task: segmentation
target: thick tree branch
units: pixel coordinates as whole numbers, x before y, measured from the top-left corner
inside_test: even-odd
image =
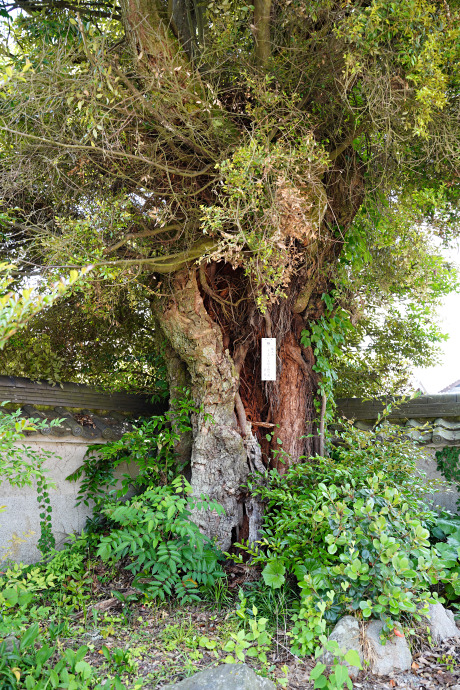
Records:
[[[124,245],[127,241],[131,240],[135,240],[158,235],[173,230],[182,230],[182,225],[174,224],[151,230],[146,229],[146,230],[136,233],[129,233],[126,235],[116,243],[104,249],[104,254],[109,254],[115,251]]]
[[[2,125],[0,130],[17,136],[35,141],[39,144],[44,144],[68,150],[78,150],[96,152],[100,153],[108,158],[113,157],[148,164],[172,175],[177,175],[189,178],[194,178],[203,175],[211,169],[213,165],[212,163],[205,166],[202,170],[193,172],[178,169],[162,165],[156,161],[145,157],[114,150],[111,151],[95,145],[73,144],[65,142],[60,142],[12,129]]]
[[[113,265],[147,265],[151,268],[152,272],[164,274],[174,273],[181,269],[186,264],[201,257],[205,253],[212,251],[217,247],[217,241],[208,239],[197,243],[189,249],[178,253],[160,257],[143,258],[108,261],[94,263],[94,266]],[[78,266],[71,266],[75,268]]]
[[[270,28],[271,0],[254,0],[254,27],[255,53],[258,64],[264,69],[267,65],[271,55]]]
[[[332,162],[338,158],[353,142],[358,136],[364,132],[366,126],[363,122],[363,124],[352,132],[337,148],[328,154],[329,161]]]

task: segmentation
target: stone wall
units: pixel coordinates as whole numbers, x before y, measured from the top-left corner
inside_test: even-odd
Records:
[[[50,491],[52,511],[52,527],[56,542],[57,548],[61,547],[69,533],[80,532],[84,528],[87,516],[91,515],[91,509],[83,505],[75,506],[80,483],[66,481],[66,477],[76,470],[82,463],[89,443],[70,437],[53,440],[40,437],[32,437],[25,440],[25,444],[36,450],[41,449],[52,452],[54,456],[44,463],[44,468],[49,470],[49,476],[56,484],[56,488]],[[40,512],[35,489],[29,486],[21,488],[10,486],[7,482],[0,483],[0,505],[5,507],[5,511],[0,514],[0,557],[10,545],[10,540],[15,534],[19,537],[32,530],[33,534],[22,543],[16,544],[11,555],[13,560],[29,564],[39,560],[40,554],[37,545],[40,534]],[[117,467],[117,477],[133,472],[133,468],[125,466]]]
[[[456,502],[460,496],[456,489],[450,485],[449,489],[443,489],[433,494],[427,496],[434,508],[443,508],[451,511],[457,513],[457,507]],[[428,479],[434,479],[446,481],[441,473],[436,469],[437,463],[435,456],[436,451],[440,450],[441,446],[428,446],[424,448],[426,455],[426,460],[422,462],[417,463],[420,470],[425,473]]]
[[[436,479],[446,481],[443,476],[437,469],[436,452],[444,447],[460,446],[460,394],[443,394],[441,395],[425,395],[404,401],[397,398],[385,398],[373,400],[366,400],[357,398],[337,400],[337,410],[339,415],[353,421],[356,427],[366,430],[371,429],[388,404],[391,404],[391,409],[387,417],[388,421],[405,427],[409,436],[419,443],[426,455],[426,459],[418,464],[420,470],[424,472],[428,479]],[[446,489],[442,489],[428,497],[434,507],[446,508],[454,513],[458,511],[456,501],[460,496],[453,485]]]

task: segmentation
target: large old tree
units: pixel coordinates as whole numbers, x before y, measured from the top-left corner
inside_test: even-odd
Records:
[[[0,112],[2,217],[5,254],[24,272],[40,275],[90,263],[95,266],[85,291],[72,294],[53,323],[69,342],[75,342],[75,333],[100,319],[149,327],[166,364],[172,397],[187,386],[200,411],[194,415],[191,449],[191,479],[195,492],[209,494],[225,507],[225,516],[197,517],[203,528],[227,548],[233,538],[251,535],[257,525],[253,502],[240,489],[250,470],[271,462],[280,469],[319,449],[317,391],[321,383],[313,344],[300,335],[318,324],[333,323],[335,328],[358,319],[367,292],[362,270],[374,249],[373,281],[387,282],[388,294],[416,290],[421,305],[439,289],[434,277],[439,267],[422,245],[430,231],[445,239],[456,218],[459,187],[459,11],[457,2],[414,0],[279,0],[255,0],[254,6],[228,0],[121,0],[120,4],[107,0],[3,0],[5,18]],[[278,374],[276,382],[260,381],[260,342],[263,337],[277,338]],[[360,278],[359,300],[353,295],[352,273]],[[122,331],[129,351],[129,329]],[[316,337],[316,355],[324,350]],[[91,339],[80,336],[81,348]]]

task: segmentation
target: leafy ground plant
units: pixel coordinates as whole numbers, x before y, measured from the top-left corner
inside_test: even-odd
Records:
[[[267,473],[264,483],[251,484],[252,491],[267,502],[267,512],[259,543],[254,547],[242,545],[256,563],[264,565],[262,573],[265,583],[274,589],[282,587],[287,578],[296,579],[299,593],[299,606],[292,630],[293,651],[298,654],[313,653],[320,635],[325,634],[326,626],[346,613],[368,618],[372,616],[383,619],[387,634],[398,627],[400,618],[409,612],[416,617],[429,602],[437,601],[430,588],[446,575],[443,562],[435,548],[430,546],[427,524],[435,515],[420,502],[426,488],[414,465],[419,449],[403,435],[381,427],[374,432],[363,432],[350,428],[338,434],[330,458],[317,457],[290,469],[282,476],[275,472]]]
[[[192,489],[184,477],[177,477],[170,484],[147,489],[144,493],[123,504],[115,502],[108,504],[102,511],[114,525],[109,534],[101,538],[96,554],[106,562],[117,562],[127,558],[126,569],[134,575],[133,585],[155,597],[174,596],[185,603],[199,598],[198,586],[211,586],[224,574],[219,565],[220,554],[213,546],[209,539],[203,536],[191,518],[191,509],[213,510],[220,514],[223,509],[219,504],[208,500],[204,497],[200,500],[191,497]]]
[[[331,672],[326,675],[327,665],[319,660],[310,673],[310,679],[314,684],[314,688],[324,688],[327,690],[341,690],[346,686],[351,690],[353,686],[346,663],[359,669],[362,669],[361,661],[358,653],[354,650],[350,650],[346,652],[340,649],[338,643],[334,640],[328,640],[325,635],[320,635],[320,641],[322,646],[317,648],[315,658],[322,656],[325,652],[329,652],[333,658],[333,662]]]
[[[456,608],[460,608],[458,601],[460,600],[460,517],[445,513],[438,518],[431,527],[431,531],[432,539],[435,543],[435,547],[441,556],[443,563],[443,567],[449,572],[449,578],[440,578],[445,586],[443,594]]]
[[[56,647],[45,644],[41,636],[38,622],[26,629],[18,641],[4,642],[0,644],[0,686],[4,690],[15,690],[22,688],[29,690],[45,690],[49,688],[56,688],[68,690],[84,690],[91,688],[99,690],[103,687],[107,690],[125,690],[125,686],[119,680],[109,681],[103,685],[97,683],[95,672],[91,666],[84,658],[88,651],[88,646],[81,646],[76,650],[66,649],[60,659],[56,660]]]

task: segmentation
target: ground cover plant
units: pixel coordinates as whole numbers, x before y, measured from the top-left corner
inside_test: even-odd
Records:
[[[456,585],[457,564],[447,558],[446,548],[455,548],[453,544],[430,545],[430,530],[436,522],[436,514],[424,504],[423,498],[432,488],[416,470],[416,458],[422,451],[400,430],[382,425],[371,432],[360,431],[351,427],[336,433],[329,457],[317,457],[290,469],[282,476],[273,470],[255,480],[249,489],[264,501],[267,510],[259,541],[255,544],[241,544],[242,549],[251,556],[252,562],[263,566],[262,575],[266,585],[274,590],[296,581],[300,594],[300,605],[293,617],[295,623],[292,629],[293,651],[298,654],[312,653],[317,645],[318,637],[326,631],[327,624],[348,613],[366,619],[372,617],[384,620],[387,635],[399,628],[409,613],[417,619],[428,603],[437,601],[436,585],[445,583],[451,592]],[[455,521],[445,524],[445,529],[456,534]]]
[[[360,619],[383,618],[386,634],[413,632],[425,603],[447,594],[455,602],[458,574],[457,521],[448,515],[440,518],[423,504],[423,492],[434,489],[423,484],[414,469],[416,446],[404,434],[383,425],[371,432],[362,432],[350,427],[337,431],[330,445],[330,457],[315,457],[281,475],[272,471],[252,478],[251,491],[266,503],[265,520],[258,544],[242,544],[240,554],[229,559],[198,531],[191,519],[188,484],[173,461],[176,438],[174,428],[159,422],[142,424],[121,442],[106,445],[104,473],[90,452],[83,471],[89,473],[86,489],[97,497],[96,516],[88,522],[89,531],[71,539],[66,547],[33,566],[11,566],[2,574],[0,592],[0,639],[14,634],[20,645],[4,656],[3,673],[12,688],[31,687],[33,683],[60,687],[77,682],[77,687],[152,688],[217,663],[247,662],[282,686],[302,668],[306,684],[297,687],[351,688],[341,650],[327,641],[327,633],[338,618],[349,611]],[[140,443],[151,437],[154,448],[159,445],[162,438],[167,449],[153,472],[146,462],[142,480],[135,483],[138,494],[120,504],[116,487],[104,497],[97,480],[109,478],[116,463],[139,453]],[[330,645],[335,661],[330,671],[314,656]],[[346,660],[359,667],[358,660],[348,654]],[[214,507],[204,498],[202,508]],[[128,489],[128,475],[120,491]],[[158,638],[152,644],[152,629]]]

